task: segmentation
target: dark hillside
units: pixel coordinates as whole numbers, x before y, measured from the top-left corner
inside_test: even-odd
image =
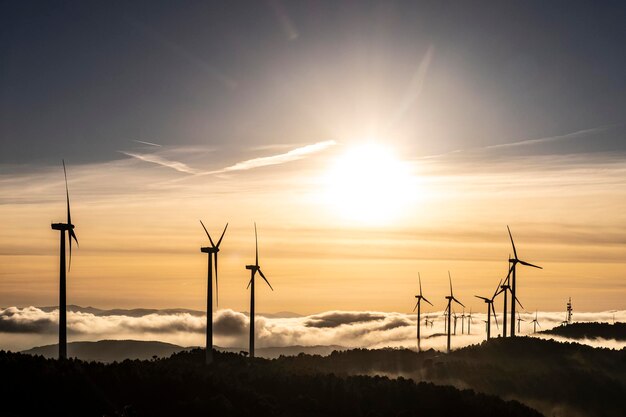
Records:
[[[181,352],[167,359],[152,361],[127,361],[107,365],[95,362],[89,363],[76,360],[60,361],[21,354],[0,352],[0,370],[2,377],[0,396],[3,416],[165,416],[393,416],[456,416],[463,415],[528,417],[541,415],[535,411],[517,402],[507,402],[495,397],[449,387],[442,387],[427,383],[417,383],[403,378],[392,380],[385,377],[351,376],[344,377],[316,372],[290,372],[273,361],[262,359],[249,360],[236,354],[216,352],[216,364],[208,367],[202,365],[203,351],[198,349],[190,352]]]

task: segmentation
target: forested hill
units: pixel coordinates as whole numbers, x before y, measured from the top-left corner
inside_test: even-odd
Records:
[[[374,376],[339,376],[305,369],[297,366],[290,370],[275,361],[260,359],[251,360],[237,354],[216,352],[215,365],[203,366],[204,351],[196,350],[174,354],[170,358],[153,361],[128,361],[110,364],[72,360],[61,361],[23,354],[0,352],[0,398],[3,416],[155,416],[255,416],[369,416],[488,416],[537,417],[541,414],[515,401],[504,401],[496,397],[423,382]]]
[[[550,334],[575,339],[595,339],[599,338],[604,339],[613,339],[619,341],[626,341],[626,323],[622,323],[618,322],[613,324],[607,323],[582,322],[554,327],[552,329],[539,332],[543,334]]]
[[[601,349],[574,343],[564,343],[528,337],[500,338],[454,351],[448,355],[431,350],[418,354],[409,350],[367,350],[363,349],[340,352],[335,352],[328,357],[302,356],[294,358],[284,357],[277,360],[278,365],[290,370],[304,369],[350,375],[357,374],[374,374],[403,377],[451,385],[518,400],[550,416],[582,416],[597,417],[608,416],[623,417],[623,407],[622,398],[626,398],[626,350]]]

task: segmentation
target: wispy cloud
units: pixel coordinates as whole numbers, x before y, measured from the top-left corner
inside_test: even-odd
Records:
[[[177,171],[189,174],[198,174],[198,171],[181,162],[169,160],[155,154],[141,154],[124,151],[118,151],[123,154],[143,161],[152,163],[173,169]]]
[[[322,151],[332,146],[336,145],[336,141],[332,140],[328,140],[296,148],[284,153],[270,156],[251,159],[240,162],[222,169],[206,172],[205,175],[225,173],[229,172],[247,170],[262,167],[276,165],[285,163],[301,159],[311,154]]]

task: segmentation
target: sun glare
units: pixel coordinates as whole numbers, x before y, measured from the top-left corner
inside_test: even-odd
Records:
[[[407,163],[398,159],[390,148],[377,143],[369,143],[348,148],[345,153],[339,156],[329,170],[326,177],[328,203],[335,211],[347,220],[363,223],[377,224],[388,223],[397,217],[407,206],[412,197],[411,177],[409,168]]]

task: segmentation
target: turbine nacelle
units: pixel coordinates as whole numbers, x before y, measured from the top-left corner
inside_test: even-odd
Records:
[[[62,223],[53,223],[52,222],[51,227],[53,230],[72,230],[76,227],[72,224]]]

